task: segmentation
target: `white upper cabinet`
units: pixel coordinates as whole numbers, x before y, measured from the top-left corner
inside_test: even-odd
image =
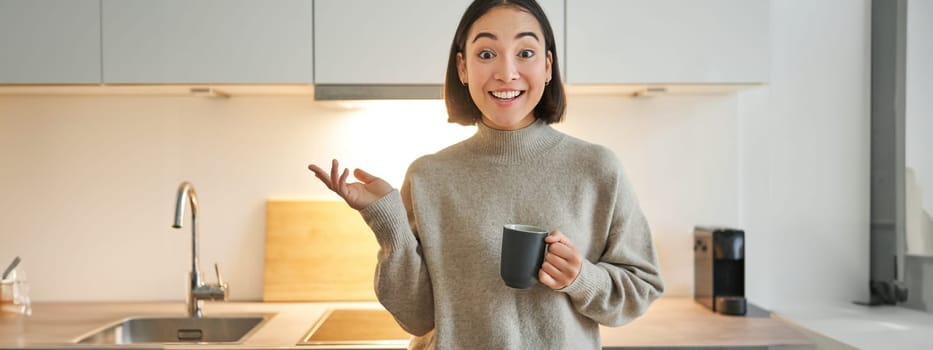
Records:
[[[315,4],[315,84],[442,84],[445,76],[450,46],[461,16],[471,1],[463,0],[450,1],[422,0],[374,1],[370,0],[317,0]],[[563,0],[541,0],[541,4],[552,23],[561,54],[563,50]]]
[[[350,0],[320,0],[315,2],[315,84],[440,84],[443,80],[449,47],[460,15],[467,5],[466,1],[413,0],[393,1]]]
[[[567,0],[566,12],[568,64],[566,72],[570,84],[658,84],[677,83],[700,84],[735,84],[768,82],[769,68],[769,0]]]
[[[0,0],[0,84],[198,84],[435,85],[443,84],[451,42],[458,23],[470,0],[287,0],[265,1],[243,0]],[[769,0],[567,0],[539,0],[553,26],[558,46],[558,61],[565,82],[582,85],[649,84],[761,84],[769,81]]]
[[[0,0],[0,84],[77,84],[100,83],[101,76],[100,49],[100,9],[99,0]]]
[[[308,84],[313,83],[313,0],[283,0],[269,1],[233,0],[102,0],[103,32],[103,79],[104,83],[155,84],[187,83]]]

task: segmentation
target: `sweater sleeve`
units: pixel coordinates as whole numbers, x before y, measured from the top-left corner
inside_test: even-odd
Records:
[[[399,191],[395,190],[360,211],[364,219],[373,231],[380,246],[378,254],[374,282],[376,295],[380,302],[395,318],[402,328],[413,335],[420,336],[434,329],[434,310],[432,286],[416,233],[409,224],[408,216]]]
[[[616,160],[615,199],[609,212],[611,213],[608,234],[604,251],[595,262],[585,258],[579,274],[573,283],[560,290],[569,296],[574,306],[581,314],[607,326],[620,326],[629,322],[644,313],[648,306],[663,293],[664,286],[659,272],[657,258],[648,223],[639,206],[636,196]]]

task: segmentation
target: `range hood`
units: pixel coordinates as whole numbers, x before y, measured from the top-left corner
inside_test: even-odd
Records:
[[[428,84],[319,84],[314,86],[314,94],[315,100],[325,101],[342,100],[381,100],[404,99],[442,99],[442,85]]]

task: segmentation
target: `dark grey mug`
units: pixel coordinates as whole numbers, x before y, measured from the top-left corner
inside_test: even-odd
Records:
[[[500,269],[501,277],[507,286],[519,289],[530,288],[537,280],[538,272],[541,268],[547,247],[544,239],[550,232],[536,226],[516,224],[507,224],[503,228]]]

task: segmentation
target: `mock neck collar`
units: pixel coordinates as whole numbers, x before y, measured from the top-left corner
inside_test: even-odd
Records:
[[[480,154],[490,156],[505,162],[518,162],[536,157],[554,146],[563,138],[563,134],[554,129],[544,121],[536,119],[533,123],[521,129],[513,130],[499,130],[490,127],[481,122],[477,122],[477,132],[470,140]]]

